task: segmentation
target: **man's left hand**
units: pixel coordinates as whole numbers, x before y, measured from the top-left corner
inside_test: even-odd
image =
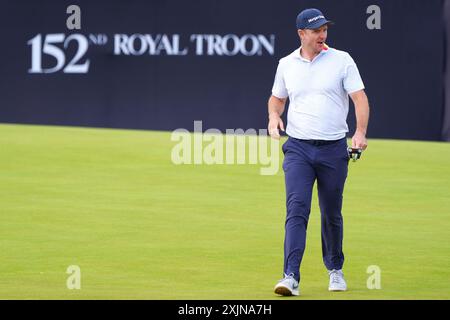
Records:
[[[367,147],[367,140],[365,136],[366,135],[362,133],[357,131],[352,138],[352,148],[359,148],[363,150],[365,150]]]

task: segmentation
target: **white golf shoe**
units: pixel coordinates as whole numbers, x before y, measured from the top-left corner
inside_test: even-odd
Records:
[[[329,277],[329,291],[345,291],[347,290],[347,286],[344,277],[342,270],[337,270],[333,269],[328,271]]]
[[[274,293],[284,296],[298,296],[299,294],[299,285],[298,281],[294,279],[294,275],[292,273],[286,276],[278,282],[274,289]]]

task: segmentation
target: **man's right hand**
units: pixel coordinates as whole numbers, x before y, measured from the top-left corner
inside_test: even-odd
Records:
[[[280,135],[279,130],[280,128],[283,132],[285,131],[284,127],[284,123],[279,115],[275,113],[271,113],[269,116],[269,122],[268,127],[269,135],[273,138],[278,140],[280,139]]]

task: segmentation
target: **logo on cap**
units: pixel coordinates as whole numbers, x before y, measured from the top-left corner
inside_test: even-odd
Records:
[[[320,15],[313,18],[309,19],[308,20],[309,24],[310,23],[319,19],[324,19],[326,18],[322,15]]]

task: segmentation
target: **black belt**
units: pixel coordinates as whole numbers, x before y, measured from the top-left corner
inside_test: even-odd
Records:
[[[346,139],[345,138],[337,140],[310,140],[300,139],[292,138],[298,141],[304,142],[315,146],[321,146],[333,144],[338,142],[344,139]]]

